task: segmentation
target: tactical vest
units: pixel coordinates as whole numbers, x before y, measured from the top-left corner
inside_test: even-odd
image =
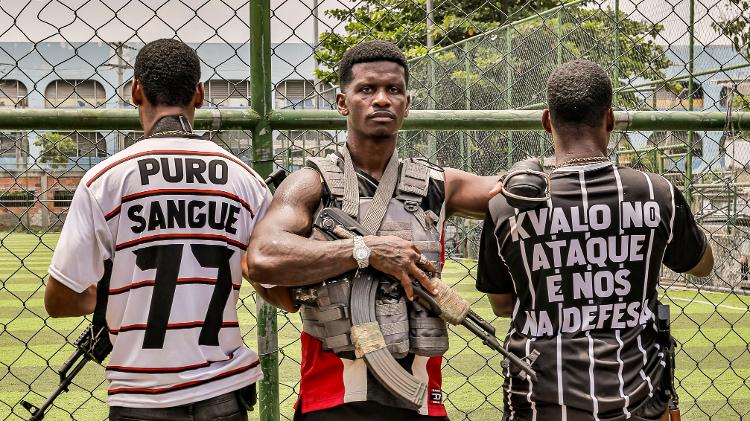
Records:
[[[431,177],[442,181],[443,173],[418,160],[402,160],[398,183],[393,196],[388,203],[384,218],[377,232],[380,236],[391,235],[413,242],[422,253],[439,269],[441,248],[438,216],[430,210],[424,211],[420,205],[427,194]],[[425,308],[415,302],[408,301],[399,285],[383,278],[379,283],[375,305],[376,318],[383,334],[388,349],[395,358],[404,358],[409,352],[424,356],[442,355],[448,348],[447,326],[441,318],[431,316]],[[332,351],[342,358],[354,358],[354,347],[351,340],[350,300],[352,272],[312,286],[299,288],[295,292],[295,298],[301,305],[300,311],[303,321],[303,330],[322,342],[323,349]],[[334,155],[323,158],[308,158],[306,165],[318,171],[328,194],[321,207],[335,207],[344,209],[345,180],[341,157]],[[365,215],[372,202],[372,198],[360,198],[358,207],[351,216],[358,219],[359,215]]]

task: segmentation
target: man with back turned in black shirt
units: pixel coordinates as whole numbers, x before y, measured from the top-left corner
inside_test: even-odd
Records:
[[[550,200],[530,210],[513,209],[502,194],[492,199],[482,235],[477,288],[487,294],[496,315],[513,317],[505,345],[518,356],[534,355],[538,381],[532,383],[512,366],[505,369],[504,400],[504,420],[558,420],[583,421],[658,420],[664,415],[669,395],[664,379],[667,364],[657,330],[658,280],[662,263],[675,271],[706,277],[713,265],[712,248],[694,220],[683,194],[660,175],[615,166],[607,159],[607,147],[614,124],[611,81],[603,69],[590,61],[578,60],[561,65],[552,72],[547,84],[549,108],[543,112],[543,124],[554,140],[557,168],[551,173]]]

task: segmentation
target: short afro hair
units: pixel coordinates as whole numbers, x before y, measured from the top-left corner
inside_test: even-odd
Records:
[[[136,58],[134,68],[134,78],[142,84],[144,93],[149,102],[154,105],[183,106],[188,105],[192,100],[200,80],[200,60],[195,50],[180,41],[172,39],[159,39],[145,45],[139,52]]]
[[[353,77],[352,69],[355,64],[382,61],[388,61],[396,63],[402,66],[405,71],[405,80],[407,87],[409,80],[409,69],[405,55],[402,52],[395,44],[384,41],[374,40],[360,43],[352,47],[346,51],[339,64],[338,72],[340,87],[344,88],[352,81]]]
[[[554,125],[585,125],[596,127],[601,124],[607,110],[611,108],[613,95],[611,80],[603,68],[588,60],[579,59],[562,64],[553,70],[547,82],[548,108]]]

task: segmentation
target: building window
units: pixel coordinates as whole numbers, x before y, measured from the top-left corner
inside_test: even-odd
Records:
[[[120,105],[121,106],[129,104],[133,105],[132,102],[132,85],[133,83],[132,80],[126,83],[122,88],[118,88],[118,96],[121,98]]]
[[[329,153],[337,150],[335,139],[331,134],[325,131],[301,130],[294,130],[290,131],[280,131],[278,136],[274,141],[274,154],[276,162],[281,161],[287,169],[294,170],[301,168],[304,164],[304,160],[309,156],[325,156]]]
[[[46,107],[57,108],[82,108],[97,107],[105,103],[106,99],[104,87],[98,81],[92,80],[55,80],[50,83],[45,90]]]
[[[33,191],[21,190],[15,190],[11,191],[7,191],[0,193],[0,207],[6,207],[4,208],[15,207],[23,207],[27,208],[33,206],[35,202],[35,195]]]
[[[728,105],[728,100],[731,93],[731,88],[725,86],[721,88],[719,102],[721,107],[726,108]]]
[[[53,192],[53,206],[59,208],[68,208],[72,200],[75,191],[63,190],[57,190]]]
[[[250,162],[252,159],[252,136],[250,132],[238,130],[233,130],[229,131],[219,131],[211,133],[211,140],[218,144],[220,146],[228,150],[235,156],[246,162]]]
[[[24,133],[20,132],[0,132],[0,158],[10,158],[19,159],[23,152],[27,151],[27,139]]]
[[[332,87],[327,84],[321,84],[317,93],[313,81],[307,80],[285,80],[277,83],[275,91],[275,98],[276,108],[283,109],[333,109],[335,102],[335,93]]]
[[[688,131],[665,131],[663,132],[655,132],[649,137],[648,141],[649,145],[657,147],[666,153],[675,155],[686,154],[688,150]],[[693,132],[693,145],[692,152],[693,156],[703,157],[703,146],[702,137],[698,132]]]
[[[106,141],[103,135],[98,132],[75,132],[70,134],[74,138],[78,157],[91,157],[102,158],[107,156]]]
[[[689,106],[688,81],[680,81],[672,83],[667,86],[663,86],[657,89],[649,99],[649,103],[654,102],[657,109],[677,109],[681,108],[686,110]],[[692,96],[693,108],[697,110],[704,108],[704,91],[699,83],[694,81]]]
[[[106,143],[105,137],[100,132],[73,132],[69,133],[47,133],[41,136],[37,143],[42,149],[42,162],[53,164],[64,164],[70,160],[76,160],[76,158],[103,158],[107,156]]]
[[[130,147],[138,141],[143,138],[144,134],[141,130],[136,132],[125,132],[120,134],[123,139],[123,149]]]
[[[13,108],[26,107],[28,104],[28,91],[25,85],[21,82],[17,80],[6,79],[4,80],[0,80],[0,107],[15,107]]]
[[[240,107],[244,108],[249,106],[250,90],[249,80],[236,80],[212,79],[204,83],[204,91],[205,93],[204,104],[211,106],[222,107]]]

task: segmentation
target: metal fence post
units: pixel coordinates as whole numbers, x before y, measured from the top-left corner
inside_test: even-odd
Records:
[[[620,7],[619,0],[615,0],[614,12],[615,14],[615,32],[614,55],[614,63],[615,63],[613,71],[613,105],[616,106],[618,102],[617,99],[617,95],[619,88],[619,63],[618,61],[619,55],[620,33],[619,16]],[[615,151],[619,150],[621,136],[616,138],[617,140],[614,146]],[[615,165],[619,167],[619,154],[615,153],[614,155]]]
[[[511,61],[512,40],[511,31],[514,25],[509,25],[506,29],[506,65],[507,75],[506,73],[507,88],[506,92],[507,104],[506,109],[511,110],[513,107],[513,69]],[[513,158],[513,151],[514,147],[513,142],[513,131],[509,131],[507,135],[508,137],[508,147],[507,168],[510,169],[514,163]]]
[[[272,109],[271,48],[270,23],[271,11],[270,0],[258,0],[250,3],[250,32],[251,108],[261,117],[253,132],[253,167],[264,178],[273,170],[273,145],[272,130],[269,123],[269,116]],[[257,297],[256,305],[258,348],[264,378],[259,383],[259,409],[261,421],[279,421],[278,344],[276,314],[275,308]]]
[[[465,110],[472,110],[471,91],[471,83],[470,79],[472,63],[470,59],[471,50],[469,46],[469,41],[463,45],[464,50],[465,90]],[[471,159],[472,147],[472,139],[473,133],[468,130],[464,132],[464,139],[465,143],[463,147],[464,154],[463,158],[466,171],[472,171]]]
[[[434,45],[434,41],[431,33],[434,19],[432,0],[426,0],[426,19],[425,23],[426,29],[426,47],[428,51],[426,56],[428,69],[428,78],[429,82],[427,104],[427,109],[434,110],[436,107],[436,100],[435,65],[435,59],[436,55],[431,55]],[[428,158],[432,160],[437,160],[437,144],[436,135],[428,132],[427,151]]]
[[[693,111],[693,97],[694,83],[693,79],[694,63],[694,52],[695,36],[694,32],[695,20],[695,0],[689,0],[689,47],[688,76],[688,111]],[[692,194],[691,190],[692,178],[692,161],[694,132],[689,130],[687,138],[688,148],[685,160],[685,178],[684,187],[685,197],[689,205],[692,205]]]

